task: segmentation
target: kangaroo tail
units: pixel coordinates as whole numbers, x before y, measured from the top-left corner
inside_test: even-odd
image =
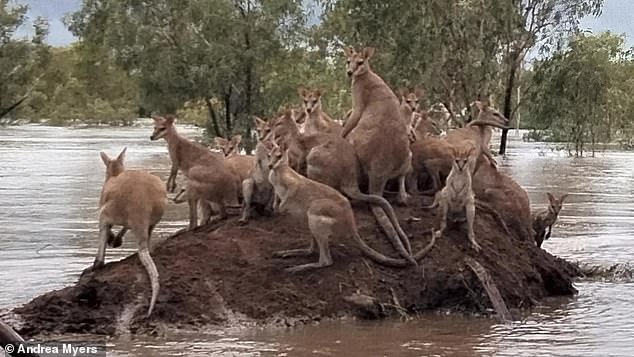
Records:
[[[403,268],[411,264],[408,260],[403,259],[399,259],[388,257],[378,252],[366,244],[356,231],[353,235],[354,240],[359,246],[361,250],[366,256],[374,261],[379,264],[390,267]],[[430,242],[414,255],[415,262],[425,257],[429,252],[432,248],[437,238],[432,229],[432,238]]]
[[[386,256],[378,252],[366,244],[361,238],[357,231],[353,235],[354,240],[359,246],[361,250],[366,256],[374,261],[379,264],[386,266],[403,268],[410,264],[409,262],[404,259],[400,259],[392,258]]]
[[[386,214],[391,224],[394,228],[399,237],[400,241],[407,251],[407,252],[411,254],[411,244],[407,235],[403,230],[396,216],[394,209],[386,199],[378,195],[366,194],[362,193],[355,187],[347,192],[348,196],[352,199],[369,203],[369,204],[381,207]]]
[[[138,255],[141,262],[145,268],[148,274],[150,280],[152,293],[150,304],[147,314],[147,318],[150,316],[154,308],[157,298],[159,290],[159,278],[157,269],[151,257],[147,248],[139,249]]]

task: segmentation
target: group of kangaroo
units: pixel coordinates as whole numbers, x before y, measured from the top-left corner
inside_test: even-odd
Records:
[[[352,83],[352,110],[348,112],[343,126],[324,112],[321,105],[322,91],[300,87],[298,92],[303,101],[300,111],[288,108],[272,119],[254,118],[258,138],[254,156],[240,154],[241,137],[216,138],[215,143],[222,151],[213,151],[176,133],[175,116],[153,117],[154,129],[150,140],[164,139],[167,143],[172,166],[166,183],[144,171],[126,170],[124,166],[125,148],[115,160],[101,152],[106,169],[106,176],[100,199],[99,224],[99,248],[94,264],[85,273],[103,267],[106,247],[119,247],[128,228],[132,230],[138,242],[139,257],[150,278],[152,294],[147,316],[154,310],[159,288],[158,273],[149,253],[150,237],[168,203],[167,192],[176,193],[176,177],[180,170],[187,178],[186,186],[174,196],[174,203],[187,202],[189,207],[189,229],[227,218],[227,207],[241,203],[242,211],[239,224],[247,224],[254,210],[263,214],[286,213],[299,220],[313,234],[308,248],[275,252],[275,256],[283,258],[319,254],[318,261],[288,268],[291,273],[333,265],[328,241],[337,238],[352,238],[366,256],[379,264],[395,267],[414,265],[427,254],[448,225],[458,222],[465,225],[469,242],[476,252],[482,249],[474,231],[475,216],[480,211],[494,215],[508,233],[510,226],[520,240],[534,240],[538,246],[549,237],[565,196],[558,199],[548,193],[551,204],[547,210],[531,212],[527,193],[510,177],[498,171],[489,146],[493,128],[506,128],[509,120],[485,102],[475,101],[471,106],[472,120],[462,128],[449,128],[418,107],[424,94],[422,90],[401,90],[398,95],[369,67],[374,48],[345,48],[346,72]],[[436,195],[430,208],[437,208],[437,231],[431,226],[431,239],[421,250],[414,252],[408,236],[402,229],[392,206],[384,197],[386,185],[391,179],[398,188],[396,202],[401,205],[409,205],[411,195]],[[366,202],[392,245],[399,254],[398,258],[386,256],[367,245],[359,234],[350,200]],[[123,226],[119,233],[112,232],[113,226]]]

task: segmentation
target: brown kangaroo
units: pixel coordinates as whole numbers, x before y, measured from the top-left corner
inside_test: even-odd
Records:
[[[562,208],[563,202],[569,194],[564,194],[558,198],[556,198],[550,193],[546,193],[549,200],[549,205],[547,209],[536,210],[531,214],[532,222],[532,226],[535,232],[535,241],[538,247],[541,247],[543,241],[549,239],[551,235],[552,226],[554,225]],[[549,232],[545,232],[547,228]]]
[[[121,239],[127,230],[132,230],[136,238],[138,246],[138,256],[149,276],[152,292],[150,304],[147,313],[147,317],[151,315],[155,305],[159,290],[159,284],[158,271],[149,253],[151,233],[162,217],[167,203],[167,194],[164,183],[157,177],[144,171],[130,170],[125,170],[124,159],[126,151],[125,147],[115,160],[111,159],[101,151],[101,157],[106,167],[106,176],[100,199],[99,220],[99,248],[93,266],[85,270],[83,274],[103,267],[105,260],[106,244],[116,247],[121,246]],[[115,237],[112,232],[112,227],[116,225],[123,227],[120,233]]]
[[[338,135],[320,134],[308,135],[294,134],[286,137],[277,138],[286,145],[297,149],[296,153],[306,165],[306,176],[312,180],[325,184],[342,192],[351,199],[368,203],[375,214],[378,222],[397,251],[405,258],[414,263],[411,256],[411,247],[409,239],[401,227],[392,206],[382,196],[362,193],[359,188],[359,163],[352,146],[348,141]],[[293,125],[289,119],[290,114],[287,110],[285,114],[286,119],[281,121],[287,125]]]
[[[298,256],[306,256],[314,253],[316,243],[319,250],[319,262],[300,265],[286,269],[291,272],[297,272],[315,268],[326,267],[332,265],[333,261],[330,253],[329,240],[336,237],[352,237],[365,255],[379,264],[396,267],[403,267],[409,264],[406,260],[387,257],[371,248],[359,236],[352,208],[348,200],[334,188],[309,179],[295,172],[289,165],[287,150],[275,145],[269,154],[270,180],[275,188],[276,194],[281,197],[280,212],[287,212],[303,222],[309,229],[313,237],[309,248],[276,252],[276,256],[284,258]],[[414,257],[420,259],[433,247],[435,239],[432,234],[432,241]]]
[[[448,218],[454,222],[464,222],[466,219],[467,227],[467,236],[473,247],[476,251],[480,251],[480,246],[476,241],[473,227],[476,211],[474,194],[472,189],[471,170],[469,160],[471,153],[476,148],[468,147],[468,149],[460,148],[455,150],[454,159],[452,164],[452,168],[448,177],[446,185],[442,190],[437,192],[433,203],[429,208],[438,207],[439,212],[440,228],[436,236],[441,237],[447,226]]]
[[[271,122],[255,117],[255,124],[258,135],[258,140],[255,150],[255,164],[250,176],[242,182],[243,205],[242,212],[242,216],[238,222],[241,224],[245,224],[250,220],[252,204],[255,203],[263,207],[264,211],[273,212],[273,206],[275,198],[273,187],[269,181],[269,171],[268,150],[272,148],[272,143],[271,139],[272,133],[270,123]]]
[[[405,187],[405,179],[411,164],[411,153],[409,147],[409,130],[401,118],[398,99],[388,85],[375,73],[371,70],[369,61],[374,52],[373,48],[366,47],[360,53],[351,48],[346,48],[345,52],[347,60],[347,75],[352,78],[352,111],[344,126],[342,136],[347,137],[354,147],[359,159],[363,173],[367,175],[369,184],[369,193],[382,196],[388,179],[399,178],[399,186],[398,203],[407,204],[408,196]]]
[[[176,186],[176,176],[180,168],[188,179],[187,187],[173,200],[178,203],[187,201],[189,206],[190,230],[198,226],[198,204],[207,209],[203,216],[203,223],[207,221],[212,222],[226,218],[226,202],[236,202],[238,195],[238,183],[236,177],[226,168],[223,155],[213,153],[203,145],[193,142],[178,134],[174,125],[175,118],[171,116],[164,117],[154,117],[154,131],[150,138],[154,141],[164,138],[168,145],[168,149],[172,162],[172,166],[167,184],[168,191],[173,192]],[[216,207],[219,214],[211,219],[211,212],[208,207],[210,203]]]
[[[312,90],[303,87],[299,87],[298,92],[303,101],[302,107],[305,117],[304,134],[308,135],[322,133],[341,135],[342,127],[323,111],[321,101],[322,96],[324,92],[318,89]]]

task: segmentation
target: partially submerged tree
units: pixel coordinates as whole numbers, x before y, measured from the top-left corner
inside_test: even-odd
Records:
[[[570,38],[567,48],[554,52],[553,57],[536,62],[532,79],[533,84],[530,94],[530,112],[533,124],[542,129],[548,129],[554,136],[555,140],[573,143],[575,155],[582,156],[586,149],[585,144],[590,142],[593,153],[597,142],[608,141],[616,134],[623,134],[623,129],[627,130],[632,127],[630,113],[625,111],[632,109],[632,100],[620,98],[619,93],[632,89],[634,84],[632,80],[623,77],[623,72],[631,74],[634,70],[634,59],[630,53],[623,48],[624,41],[622,37],[607,33],[591,36],[580,33]]]

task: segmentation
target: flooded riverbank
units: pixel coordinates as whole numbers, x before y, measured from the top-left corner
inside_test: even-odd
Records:
[[[79,129],[27,126],[0,129],[0,225],[0,281],[13,288],[0,292],[0,309],[7,309],[26,302],[37,295],[75,282],[80,271],[91,263],[96,249],[96,207],[104,169],[97,155],[101,149],[114,154],[127,144],[129,166],[146,168],[165,177],[169,163],[165,144],[149,142],[150,128],[123,128]],[[580,294],[574,299],[551,301],[527,317],[526,321],[510,326],[495,325],[490,320],[430,315],[419,321],[370,323],[346,321],[288,330],[266,330],[227,332],[217,335],[174,336],[158,340],[135,338],[131,341],[113,341],[120,355],[168,355],[185,350],[188,355],[346,355],[350,356],[381,355],[530,355],[537,351],[555,355],[628,355],[627,345],[634,335],[627,326],[634,314],[630,282],[607,282],[583,281],[577,284]],[[598,153],[596,158],[571,159],[563,152],[550,152],[542,143],[525,143],[513,141],[508,159],[499,159],[502,169],[510,173],[528,190],[533,205],[545,205],[545,191],[569,192],[570,196],[550,239],[543,247],[557,255],[586,264],[608,266],[617,263],[628,263],[634,251],[634,191],[634,154],[622,152]],[[185,208],[171,205],[166,218],[157,229],[158,238],[185,226]],[[108,250],[108,261],[130,254],[135,249],[133,240],[127,240],[124,250]]]

